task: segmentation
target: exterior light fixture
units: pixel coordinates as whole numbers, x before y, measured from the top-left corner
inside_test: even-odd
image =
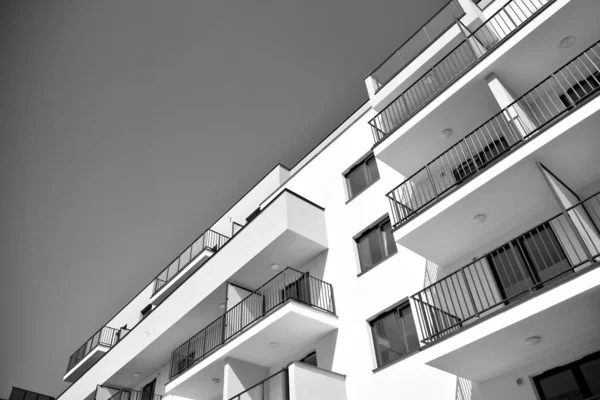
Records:
[[[224,309],[225,307],[225,303],[220,303],[219,306],[219,308]]]
[[[440,132],[441,137],[445,139],[449,138],[453,133],[453,130],[449,128],[446,128]]]
[[[273,270],[277,270],[281,267],[277,264],[273,264],[269,266],[271,267],[270,268]]]
[[[528,345],[533,346],[538,345],[541,341],[542,340],[540,336],[532,336],[528,338],[525,341]]]
[[[218,378],[213,378],[212,380],[211,378],[211,383],[214,384],[218,384],[220,381],[220,379]]]
[[[565,49],[570,48],[574,42],[575,41],[575,37],[573,36],[567,36],[560,41],[559,46],[560,48]]]
[[[140,373],[138,372],[136,372],[132,374],[134,375],[132,376],[136,377],[140,377]]]
[[[480,224],[484,222],[487,218],[488,217],[484,214],[479,214],[473,217],[473,221],[478,224]]]
[[[269,343],[269,347],[273,348],[277,348],[278,347],[280,343],[276,341]]]

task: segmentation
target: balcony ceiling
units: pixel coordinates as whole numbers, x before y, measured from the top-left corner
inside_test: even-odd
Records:
[[[474,256],[480,256],[560,212],[559,206],[535,164],[536,160],[540,161],[566,184],[579,193],[588,194],[599,189],[597,181],[600,177],[597,167],[600,163],[600,136],[597,129],[600,123],[600,111],[586,119],[473,191],[424,223],[420,222],[425,215],[418,216],[399,228],[396,234],[400,234],[412,224],[417,228],[396,240],[401,244],[443,267],[452,269],[467,264]],[[472,218],[478,214],[484,214],[488,217],[482,224],[476,224]],[[458,187],[457,192],[464,190],[465,184]],[[594,103],[600,102],[600,98],[595,98]]]

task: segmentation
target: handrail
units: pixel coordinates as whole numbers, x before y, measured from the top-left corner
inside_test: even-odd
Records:
[[[410,220],[426,207],[448,194],[450,190],[461,185],[509,154],[521,144],[537,136],[552,122],[583,105],[585,100],[600,91],[600,40],[551,74],[544,80],[481,125],[386,194],[390,202],[393,227],[397,228]]]
[[[231,238],[209,229],[204,232],[195,240],[177,257],[162,270],[157,276],[154,281],[153,296],[158,292],[169,282],[174,278],[192,262],[203,250],[217,251]]]
[[[281,370],[273,374],[243,391],[230,398],[229,400],[240,400],[243,398],[254,398],[250,392],[254,392],[261,398],[265,398],[262,396],[265,392],[265,387],[281,374],[281,385],[277,385],[278,393],[281,392],[281,396],[276,396],[277,400],[289,400],[289,371],[287,367],[286,367]],[[256,390],[256,389],[260,388],[260,391]],[[241,397],[246,394],[248,396]]]
[[[277,307],[292,299],[329,313],[335,314],[335,306],[332,286],[322,280],[288,267],[262,285],[181,345],[176,348],[171,354],[170,373],[171,379],[188,369],[249,327],[264,317]]]
[[[412,40],[420,33],[424,32],[427,37],[428,42],[425,46],[421,48],[411,57],[405,62],[401,60],[403,64],[401,68],[394,73],[391,77],[382,82],[377,81],[380,85],[375,88],[377,92],[397,75],[419,55],[452,26],[456,23],[454,18],[461,18],[466,14],[457,0],[449,0],[419,28],[410,36],[405,40],[365,78],[373,77],[378,71],[384,65],[397,54],[401,56],[400,51]],[[461,11],[454,15],[449,24],[446,25],[432,38],[426,29],[429,24],[440,15],[447,10],[449,6],[456,8]]]
[[[570,273],[576,273],[600,260],[600,233],[597,228],[600,222],[600,192],[597,192],[533,228],[485,254],[411,296],[415,304],[417,318],[423,343],[430,344],[462,328],[468,323],[486,313],[501,312],[504,305],[525,298],[532,292]]]
[[[376,145],[399,128],[411,117],[463,75],[472,67],[495,49],[556,0],[511,0],[489,18],[464,40],[455,47],[441,60],[428,70],[415,82],[398,96],[378,114],[369,121],[372,128],[374,140]],[[528,3],[525,9],[518,4],[524,5]],[[537,3],[544,3],[540,8]]]
[[[108,326],[104,326],[99,330],[78,349],[73,354],[69,359],[68,366],[66,372],[67,373],[71,370],[82,360],[96,348],[101,345],[103,346],[110,347],[114,346],[119,341],[119,330]]]

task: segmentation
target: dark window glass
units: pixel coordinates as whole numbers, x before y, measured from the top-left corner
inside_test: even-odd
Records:
[[[23,400],[25,396],[25,391],[19,388],[13,388],[13,389],[10,396],[10,400]]]
[[[581,365],[581,371],[584,379],[587,384],[590,391],[591,396],[600,396],[600,354],[596,359],[586,362]]]
[[[411,310],[409,305],[404,305],[379,317],[371,323],[373,337],[377,359],[378,367],[386,365],[393,361],[403,357],[419,349],[419,342],[415,325]]]
[[[345,176],[347,182],[349,195],[350,199],[354,197],[363,191],[372,184],[379,179],[379,174],[376,162],[375,157],[371,155],[367,158],[352,168]]]
[[[525,293],[536,284],[540,288],[542,283],[568,270],[571,266],[557,238],[549,224],[545,224],[515,240],[499,249],[494,251],[487,256],[488,261],[492,267],[502,293],[505,299]]]
[[[533,378],[541,400],[583,400],[600,395],[600,382],[598,378],[600,375],[600,352],[587,356],[575,362],[562,366],[553,369]]]
[[[316,352],[312,352],[299,361],[317,367],[317,356]]]
[[[361,267],[362,272],[370,269],[381,261],[397,252],[396,244],[394,240],[390,221],[387,219],[374,227],[366,231],[356,239]]]

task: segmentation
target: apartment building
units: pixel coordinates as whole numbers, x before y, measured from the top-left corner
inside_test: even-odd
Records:
[[[208,400],[349,400],[406,398],[459,400],[502,399],[600,399],[600,111],[600,2],[596,0],[451,0],[364,80],[370,99],[292,169],[277,165],[219,219],[190,244],[109,321],[99,321],[100,328],[69,357],[64,380],[73,383],[57,398],[61,400],[142,400],[179,399]]]

